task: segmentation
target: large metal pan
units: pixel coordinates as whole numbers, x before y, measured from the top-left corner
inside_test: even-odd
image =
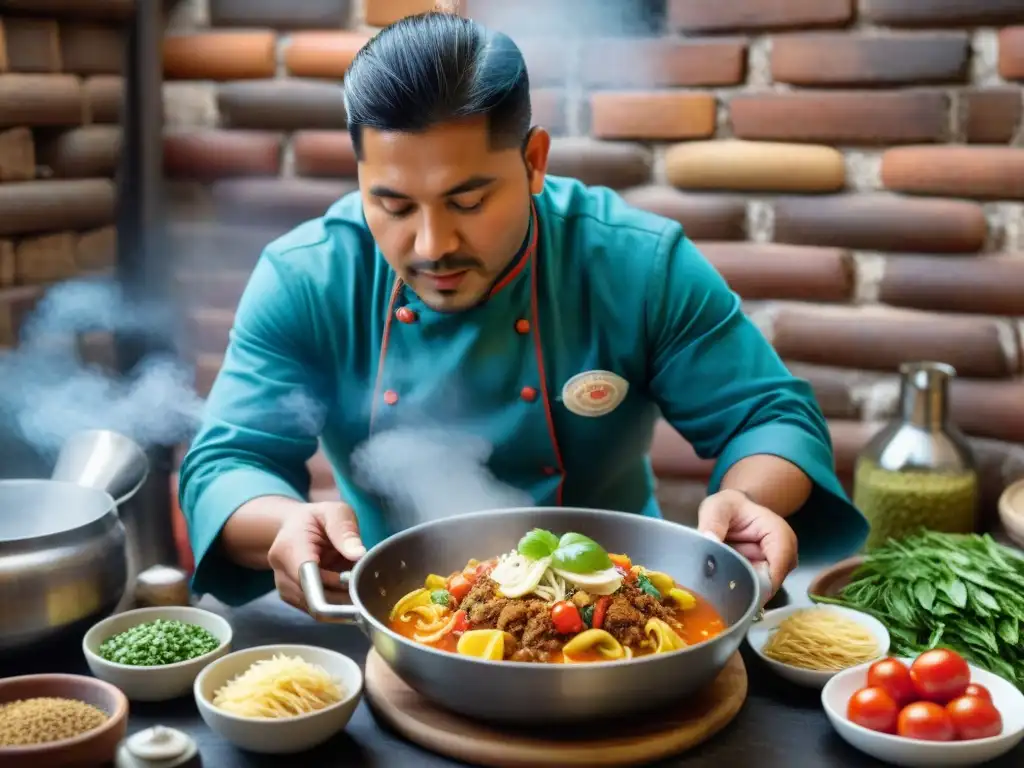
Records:
[[[303,564],[300,577],[310,612],[317,620],[360,625],[382,657],[406,683],[435,703],[466,716],[497,722],[535,725],[624,716],[666,705],[675,705],[711,681],[737,649],[768,594],[767,578],[734,550],[695,531],[667,521],[619,512],[568,508],[525,508],[480,512],[422,524],[390,537],[368,551],[348,577],[352,605],[327,604],[316,563]],[[421,586],[427,573],[449,573],[463,568],[469,559],[488,559],[513,549],[522,535],[536,526],[559,534],[570,531],[586,534],[613,551],[628,553],[635,563],[669,574],[710,601],[726,621],[727,629],[716,638],[678,652],[622,661],[572,665],[488,661],[433,649],[406,639],[388,628],[388,614],[398,598]]]

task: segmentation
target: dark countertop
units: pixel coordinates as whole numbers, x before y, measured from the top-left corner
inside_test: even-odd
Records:
[[[760,768],[855,768],[882,764],[848,746],[835,734],[820,707],[820,692],[794,687],[765,669],[743,644],[750,685],[748,699],[733,723],[705,744],[658,766],[720,766],[727,762]],[[305,766],[359,768],[370,766],[437,768],[465,765],[432,754],[402,740],[378,724],[364,700],[343,733],[308,754],[287,756],[261,756],[240,752],[208,729],[201,720],[191,697],[158,704],[131,703],[129,731],[134,732],[160,723],[187,731],[197,740],[205,768],[242,768],[301,764]],[[268,595],[242,608],[230,609],[206,599],[200,605],[225,615],[234,627],[234,649],[266,644],[289,643],[317,645],[340,651],[363,663],[370,644],[357,627],[318,624],[308,616],[283,604],[275,595]],[[78,645],[35,655],[30,659],[0,659],[0,677],[39,672],[89,673]],[[787,579],[786,592],[792,602],[806,603],[806,588],[815,573],[801,567]],[[1024,765],[1024,744],[1002,759],[986,764],[994,768]]]

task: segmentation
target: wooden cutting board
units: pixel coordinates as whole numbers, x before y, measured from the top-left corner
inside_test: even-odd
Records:
[[[736,716],[746,699],[748,684],[746,669],[739,653],[734,654],[718,677],[703,691],[678,705],[665,715],[648,716],[642,721],[602,727],[602,737],[571,740],[490,725],[464,718],[434,705],[404,683],[388,666],[375,650],[370,650],[365,667],[365,693],[376,715],[407,739],[429,750],[466,763],[503,768],[565,768],[569,766],[635,766],[662,759],[699,745],[721,730]]]

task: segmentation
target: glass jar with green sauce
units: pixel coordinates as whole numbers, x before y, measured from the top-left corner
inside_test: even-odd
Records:
[[[942,363],[923,362],[905,364],[900,368],[901,378],[899,415],[873,438],[859,454],[855,468],[853,501],[869,521],[872,530],[865,546],[870,549],[890,539],[900,539],[921,529],[955,533],[973,532],[977,524],[979,485],[975,460],[966,438],[948,419],[948,385],[956,370]]]

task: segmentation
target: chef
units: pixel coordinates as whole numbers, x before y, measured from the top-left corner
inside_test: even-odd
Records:
[[[180,498],[197,564],[193,587],[236,606],[275,588],[287,602],[304,607],[298,579],[302,562],[319,560],[328,593],[341,588],[337,574],[395,530],[386,504],[357,481],[351,456],[371,436],[428,418],[493,445],[487,467],[498,480],[523,491],[538,505],[597,507],[659,517],[648,451],[659,415],[681,433],[702,457],[716,459],[698,526],[755,561],[767,562],[775,589],[797,562],[797,535],[803,557],[835,558],[859,549],[868,527],[835,478],[829,432],[808,383],[791,375],[766,339],[741,311],[740,302],[676,222],[630,207],[613,191],[547,175],[550,134],[532,124],[528,76],[521,52],[509,38],[456,15],[435,13],[405,18],[380,32],[358,53],[345,78],[344,98],[358,166],[359,190],[265,247],[237,309],[224,364],[209,394],[203,423],[180,469]],[[341,491],[342,502],[309,503],[307,461],[321,445]],[[446,483],[443,460],[436,467],[438,483]]]

